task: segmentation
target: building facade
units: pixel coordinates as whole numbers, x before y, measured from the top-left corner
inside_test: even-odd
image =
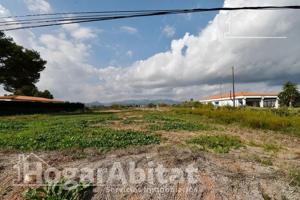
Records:
[[[235,106],[238,107],[244,106],[259,107],[278,108],[279,106],[279,99],[277,94],[267,93],[246,92],[239,92],[235,93]],[[206,104],[210,103],[214,105],[215,106],[232,106],[234,105],[233,96],[229,93],[225,94],[224,94],[212,96],[200,101],[202,103]]]

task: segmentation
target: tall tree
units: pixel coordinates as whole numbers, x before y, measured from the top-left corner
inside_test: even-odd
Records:
[[[287,81],[283,86],[282,92],[280,92],[279,97],[281,106],[282,105],[291,107],[296,105],[298,98],[299,100],[300,94],[298,90],[297,85],[297,84],[290,81]]]
[[[35,96],[43,93],[39,92],[35,85],[38,81],[40,77],[40,72],[45,69],[46,61],[41,58],[39,53],[33,50],[26,49],[21,46],[16,44],[11,38],[5,36],[4,32],[0,32],[0,84],[3,84],[5,90],[14,94],[22,95]]]

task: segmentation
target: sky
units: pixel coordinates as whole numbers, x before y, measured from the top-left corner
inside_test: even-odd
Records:
[[[300,11],[285,10],[281,11],[267,11],[254,11],[214,12],[159,16],[58,26],[44,28],[12,31],[6,32],[8,36],[12,37],[17,43],[27,48],[37,50],[47,62],[46,69],[41,73],[41,77],[37,85],[40,90],[48,89],[59,99],[70,101],[93,102],[91,101],[108,102],[132,99],[163,99],[186,100],[191,98],[198,99],[214,94],[229,92],[231,88],[231,67],[235,67],[237,91],[279,92],[284,82],[290,80],[299,84],[300,76]],[[108,1],[100,0],[0,0],[0,16],[10,16],[30,14],[83,11],[97,11],[186,8],[236,6],[291,5],[300,5],[299,0],[191,0],[187,1],[179,0],[154,0],[150,1],[130,0],[112,0]],[[0,86],[0,94],[7,93]]]

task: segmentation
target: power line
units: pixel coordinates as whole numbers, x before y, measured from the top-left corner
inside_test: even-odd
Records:
[[[110,11],[88,12],[76,12],[54,13],[46,14],[26,15],[2,17],[1,19],[5,19],[10,21],[0,21],[0,27],[1,27],[0,31],[7,31],[23,29],[35,28],[68,24],[81,23],[110,20],[141,17],[154,16],[169,15],[173,14],[196,13],[200,12],[221,11],[247,10],[278,10],[291,9],[296,10],[300,9],[300,5],[296,5],[292,6],[272,6],[250,7],[231,7],[209,8],[180,9],[162,10],[148,10],[126,11]],[[51,16],[58,16],[61,15],[70,15],[64,18],[64,16],[58,17],[48,17]],[[9,19],[24,18],[19,20],[11,20]],[[17,25],[19,27],[10,27]],[[36,17],[32,19],[31,17]]]

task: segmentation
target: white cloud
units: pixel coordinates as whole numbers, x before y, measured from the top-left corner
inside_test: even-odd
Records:
[[[129,50],[126,52],[126,54],[127,56],[132,57],[133,55],[133,51]]]
[[[300,23],[299,19],[300,15],[298,11],[276,11],[234,11],[230,16],[225,12],[221,12],[197,35],[186,34],[181,39],[173,40],[168,51],[156,54],[144,60],[138,61],[128,67],[115,67],[111,66],[99,69],[89,64],[88,60],[91,50],[87,41],[75,40],[68,37],[69,31],[64,28],[59,30],[59,34],[45,34],[39,37],[31,33],[25,36],[19,35],[19,41],[32,44],[32,48],[37,49],[48,62],[46,70],[42,72],[41,81],[38,83],[39,87],[53,91],[56,97],[68,100],[91,101],[97,100],[102,101],[111,101],[135,98],[173,98],[177,99],[206,96],[220,91],[220,85],[222,81],[224,93],[230,89],[231,75],[231,66],[236,66],[237,90],[267,91],[278,90],[283,81],[290,80],[300,82],[300,59],[299,55],[300,49],[299,43],[300,39]],[[297,0],[263,0],[254,0],[250,1],[238,0],[225,0],[225,6],[239,6],[297,4]],[[229,34],[239,36],[251,36],[255,35],[268,36],[288,36],[288,39],[258,39],[224,38],[229,23],[232,30]]]
[[[123,97],[127,95],[129,97],[157,97],[159,96],[181,98],[191,96],[205,96],[211,93],[219,91],[219,85],[222,81],[227,92],[230,88],[231,74],[231,66],[235,65],[236,69],[238,89],[263,91],[278,90],[283,82],[287,80],[300,82],[300,60],[298,53],[300,50],[299,41],[300,29],[299,12],[288,10],[282,11],[242,11],[234,12],[229,16],[227,12],[222,12],[216,16],[208,26],[198,35],[194,35],[186,34],[183,38],[172,41],[170,50],[166,52],[156,54],[147,59],[139,61],[127,68],[108,68],[100,72],[104,78],[104,87],[111,88],[111,92]],[[226,6],[253,5],[263,5],[270,4],[274,5],[291,4],[297,4],[296,0],[282,1],[264,1],[258,0],[249,2],[233,0],[224,1]],[[277,36],[286,35],[289,39],[258,39],[224,38],[224,33],[226,33],[228,23],[230,23],[231,29],[231,34],[247,36],[255,35],[270,36]]]
[[[74,26],[66,26],[56,29],[52,32],[38,36],[29,30],[23,30],[7,32],[6,34],[14,39],[19,44],[31,49],[31,48],[36,50],[41,53],[41,57],[47,61],[46,69],[42,71],[40,80],[37,84],[39,89],[48,89],[53,93],[56,98],[73,101],[79,101],[94,100],[98,99],[102,87],[97,84],[99,80],[97,75],[98,69],[88,64],[88,60],[90,52],[90,44],[83,42],[83,39],[97,37],[94,34],[97,30],[81,27],[79,24]],[[9,11],[0,5],[0,10],[1,16],[11,15]],[[1,87],[0,92],[1,94],[5,93]]]
[[[9,10],[4,7],[0,4],[0,16],[1,16],[5,17],[10,15],[10,14]]]
[[[28,9],[29,10],[35,13],[48,13],[52,11],[52,10],[51,6],[47,0],[24,0],[25,3]]]
[[[121,31],[126,32],[130,34],[134,34],[138,33],[138,30],[136,28],[129,26],[121,26],[120,29]]]
[[[94,38],[98,35],[95,34],[101,32],[101,30],[97,30],[97,31],[93,29],[85,27],[83,27],[78,24],[70,24],[66,25],[63,25],[63,28],[67,30],[73,38],[78,39],[76,40],[81,40]]]
[[[46,69],[41,74],[41,79],[38,84],[39,88],[46,89],[50,89],[50,91],[55,91],[56,96],[64,99],[76,101],[83,101],[89,99],[96,99],[92,96],[99,96],[96,91],[97,87],[92,84],[95,75],[97,79],[97,69],[87,63],[90,51],[89,46],[81,42],[69,40],[63,36],[56,36],[52,34],[44,34],[39,38],[40,46],[38,49],[41,53],[42,57],[48,61]]]
[[[166,35],[168,37],[173,37],[175,35],[176,31],[174,27],[169,25],[166,25],[163,29],[163,31],[162,31],[164,35]]]

